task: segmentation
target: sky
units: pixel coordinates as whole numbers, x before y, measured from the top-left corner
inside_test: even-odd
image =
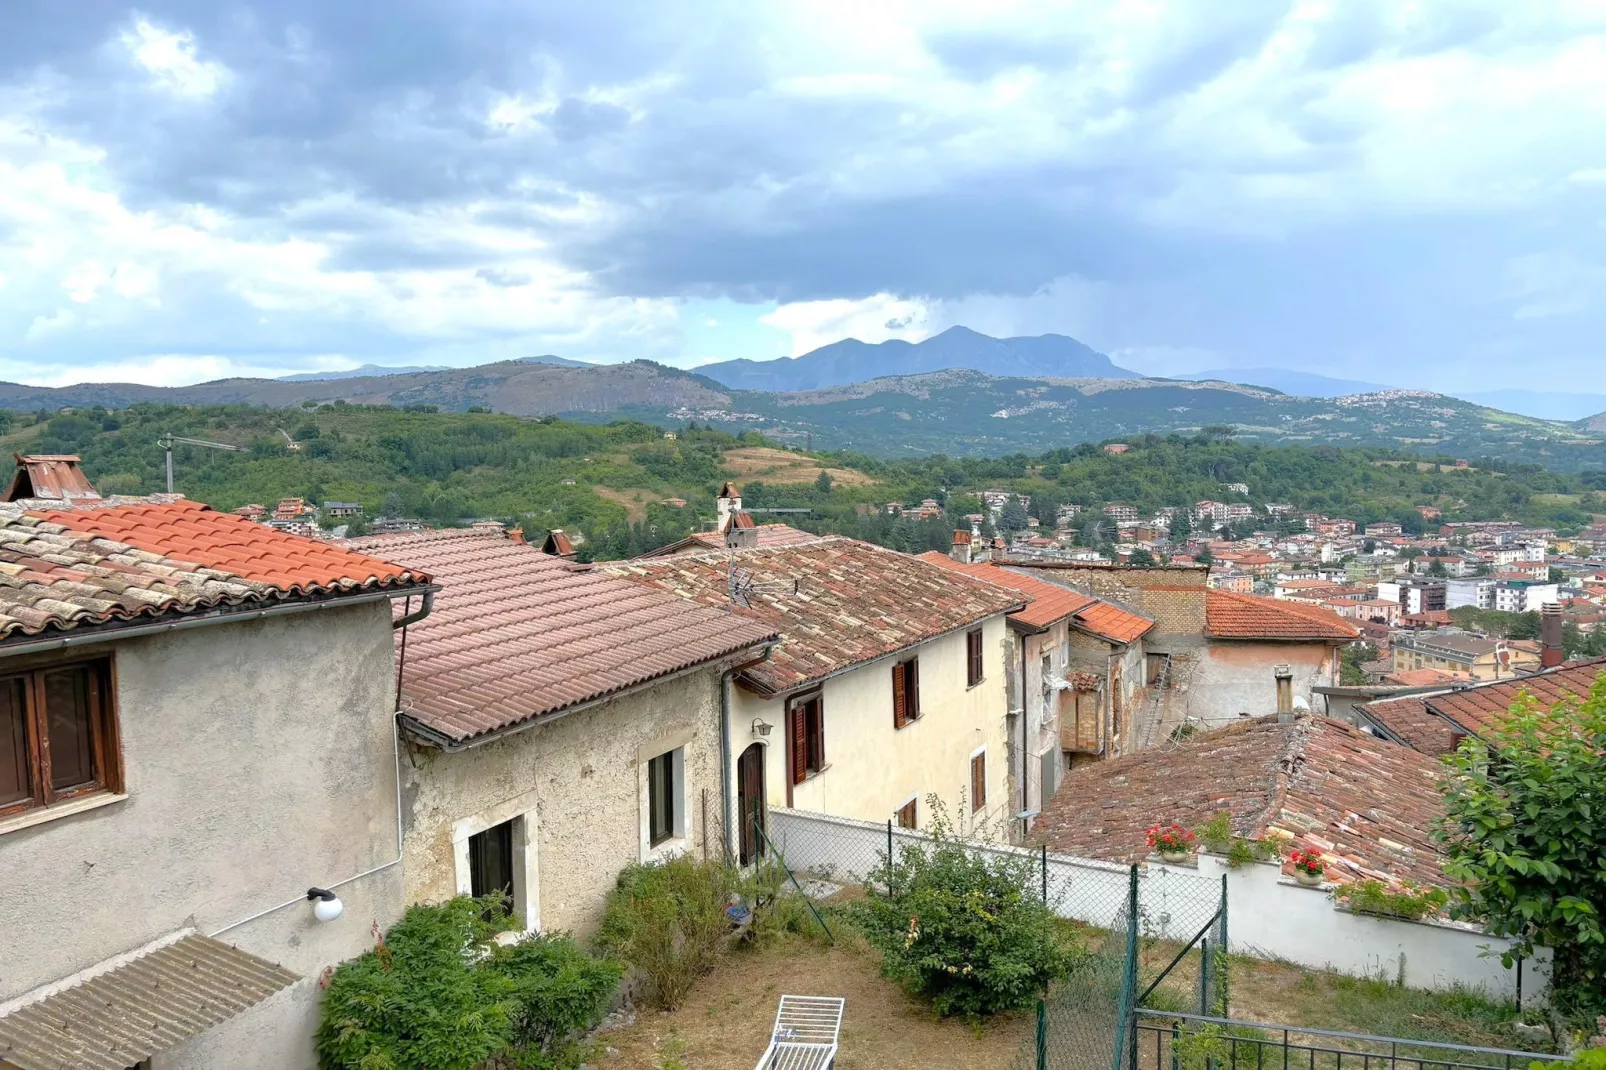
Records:
[[[49,385],[111,380],[169,384],[377,364],[475,364],[544,352],[596,362],[648,358],[678,365],[793,355],[841,338],[917,340],[958,323],[995,335],[1065,333],[1151,375],[1265,365],[1441,390],[1598,387],[1606,354],[1606,2],[1302,2],[952,3],[945,0],[560,4],[474,0],[155,0],[135,6],[98,0],[8,0],[0,42],[0,379]]]

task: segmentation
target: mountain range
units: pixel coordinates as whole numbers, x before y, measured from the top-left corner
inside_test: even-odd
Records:
[[[958,325],[917,343],[895,339],[873,344],[850,338],[824,346],[797,357],[762,361],[740,359],[697,366],[696,372],[732,389],[778,392],[819,389],[892,376],[905,376],[955,369],[974,369],[997,375],[1031,378],[1052,377],[1140,378],[1138,373],[1116,366],[1109,357],[1072,338],[1054,334],[1031,337],[994,338]]]

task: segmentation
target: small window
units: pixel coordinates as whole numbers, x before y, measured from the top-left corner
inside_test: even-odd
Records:
[[[511,908],[514,889],[514,821],[506,821],[469,837],[470,890],[473,897],[498,896]]]
[[[973,687],[984,680],[983,667],[983,634],[981,629],[974,629],[966,633],[967,657],[967,686]]]
[[[971,808],[973,813],[983,810],[987,802],[986,759],[986,753],[982,752],[973,756],[970,761],[971,797]]]
[[[680,753],[678,748],[651,759],[648,764],[649,820],[649,845],[656,846],[675,837],[678,825],[679,791],[676,774],[677,759]]]
[[[825,766],[823,710],[823,697],[818,693],[804,699],[794,700],[787,710],[792,780],[793,784],[800,783],[823,770]]]
[[[110,685],[110,663],[99,660],[0,676],[0,816],[96,792],[121,790],[121,773]]]
[[[901,728],[921,716],[919,684],[918,659],[912,658],[894,665],[892,671],[894,728]]]
[[[896,811],[896,819],[898,827],[908,829],[917,829],[917,801],[912,799]]]

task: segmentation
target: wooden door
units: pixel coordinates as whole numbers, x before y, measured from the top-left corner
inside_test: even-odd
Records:
[[[741,755],[738,762],[738,803],[740,815],[740,863],[744,866],[751,864],[759,855],[758,829],[765,829],[764,745],[754,742]]]

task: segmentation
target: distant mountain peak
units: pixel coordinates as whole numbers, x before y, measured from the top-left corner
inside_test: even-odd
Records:
[[[764,361],[734,360],[700,366],[696,371],[730,388],[771,391],[824,389],[879,378],[915,375],[954,369],[969,369],[994,375],[1027,378],[1094,378],[1131,379],[1141,377],[1112,363],[1107,356],[1068,336],[1051,334],[1029,337],[995,338],[957,324],[917,343],[896,339],[871,344],[850,337],[796,357]]]

